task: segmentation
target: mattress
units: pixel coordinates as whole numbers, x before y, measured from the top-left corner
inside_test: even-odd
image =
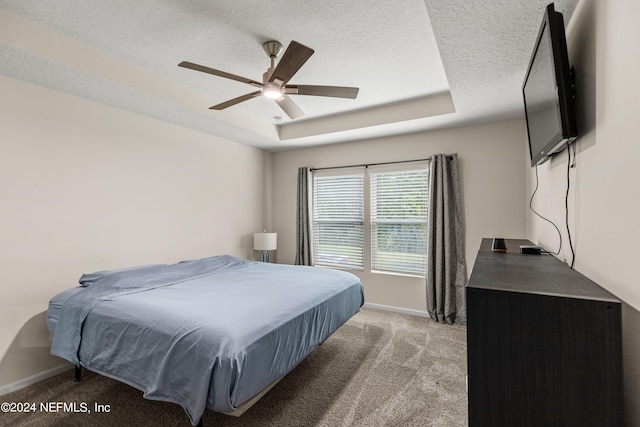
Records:
[[[364,302],[362,285],[357,277],[347,272],[325,269],[254,262],[227,256],[221,256],[169,265],[160,265],[93,273],[82,277],[80,286],[63,292],[51,300],[48,316],[49,327],[54,331],[52,354],[142,390],[146,398],[182,404],[195,426],[206,408],[221,412],[231,412],[289,371],[358,311]]]
[[[49,302],[47,313],[47,322],[48,330],[53,334],[56,328],[61,310],[65,302],[72,296],[81,291],[82,291],[83,287],[77,286],[78,287],[71,288],[60,293],[53,297]]]

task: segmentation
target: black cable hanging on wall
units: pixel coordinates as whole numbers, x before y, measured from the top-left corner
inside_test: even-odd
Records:
[[[552,225],[557,231],[559,238],[559,246],[557,252],[548,252],[554,255],[559,255],[562,247],[562,238],[561,233],[558,227],[550,220],[540,214],[533,208],[532,203],[535,195],[539,187],[538,169],[538,165],[536,163],[535,169],[536,185],[534,190],[530,199],[529,207],[532,212],[542,219],[546,221]]]
[[[570,169],[575,167],[576,149],[573,143],[573,160],[571,154],[571,148],[569,144],[567,147],[567,185],[565,195],[565,221],[571,255],[571,260],[569,264],[570,268],[574,269],[575,257],[575,251],[573,246],[569,222],[569,204],[570,182]],[[536,185],[531,197],[529,205],[530,210],[539,217],[554,226],[559,236],[559,246],[557,252],[548,252],[554,255],[559,255],[562,248],[563,240],[559,227],[550,220],[540,214],[533,208],[532,203],[535,195],[539,187],[538,170],[537,164],[535,168]]]
[[[565,198],[565,209],[566,215],[565,220],[571,254],[572,256],[570,266],[573,270],[575,259],[575,252],[573,247],[570,229],[569,224],[569,212],[568,201],[570,186],[570,169],[575,167],[575,143],[571,145],[573,145],[573,163],[571,157],[571,147],[567,145],[567,153],[568,157],[567,164],[567,188]]]

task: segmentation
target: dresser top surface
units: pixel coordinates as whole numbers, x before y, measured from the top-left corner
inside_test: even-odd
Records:
[[[530,255],[520,254],[520,245],[533,245],[529,241],[521,239],[505,239],[508,253],[495,253],[491,251],[491,239],[483,239],[467,286],[473,288],[537,294],[574,298],[591,299],[614,302],[620,302],[617,298],[592,281],[562,262],[550,255]]]

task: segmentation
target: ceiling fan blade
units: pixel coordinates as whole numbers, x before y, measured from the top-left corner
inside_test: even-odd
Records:
[[[263,83],[222,71],[211,68],[186,61],[182,61],[178,66],[214,75],[233,80],[249,84],[258,87],[263,87]]]
[[[285,93],[290,94],[321,96],[356,99],[360,88],[354,87],[326,86],[310,85],[287,85],[285,88]]]
[[[275,100],[284,112],[292,119],[303,117],[305,115],[303,111],[295,104],[291,98],[284,94],[283,97]]]
[[[277,80],[281,82],[280,84],[286,84],[310,57],[314,52],[314,50],[295,41],[291,41],[282,57],[271,76],[268,82],[273,82]]]
[[[241,96],[224,102],[211,107],[208,109],[217,110],[222,110],[234,105],[261,95],[263,91],[256,91],[251,93],[247,94]]]

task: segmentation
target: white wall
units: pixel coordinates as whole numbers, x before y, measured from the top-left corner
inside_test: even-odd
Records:
[[[274,230],[279,233],[278,252],[278,262],[291,264],[295,261],[296,187],[297,169],[302,166],[319,167],[419,159],[440,153],[458,153],[461,172],[463,203],[465,215],[465,231],[467,264],[469,274],[482,237],[522,238],[525,234],[524,179],[522,160],[525,155],[524,143],[526,134],[523,120],[510,121],[373,140],[274,153],[274,209],[273,218]],[[416,278],[358,272],[365,287],[365,298],[367,302],[411,310],[426,312],[426,295],[424,280]]]
[[[0,76],[0,278],[0,388],[61,364],[62,360],[49,356],[49,340],[45,321],[48,300],[58,292],[76,285],[80,274],[97,270],[151,263],[168,263],[226,253],[247,258],[251,257],[252,233],[267,226],[270,193],[264,191],[271,181],[271,154],[260,150],[16,80]]]
[[[577,111],[579,138],[576,143],[576,166],[570,171],[571,187],[569,195],[569,223],[576,253],[575,268],[623,300],[623,336],[627,425],[640,425],[640,356],[640,289],[637,272],[638,257],[636,247],[640,234],[638,184],[640,180],[640,145],[636,136],[640,114],[640,46],[640,27],[636,24],[640,11],[640,3],[636,0],[617,0],[613,1],[581,0],[567,28],[567,34],[570,62],[577,68]],[[540,188],[533,205],[560,226],[566,243],[564,196],[567,183],[567,154],[563,154],[539,167]],[[557,248],[558,237],[554,229],[529,213],[527,217],[527,234],[529,239],[553,251]],[[535,182],[534,169],[527,167],[527,189],[530,196]],[[570,253],[566,244],[560,258],[570,260]]]

